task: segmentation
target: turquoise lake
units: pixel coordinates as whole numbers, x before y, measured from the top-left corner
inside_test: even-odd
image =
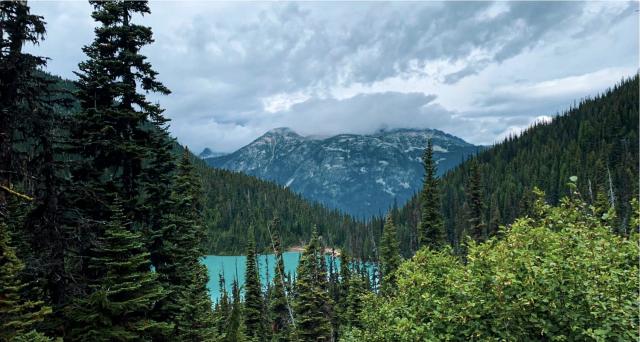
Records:
[[[208,269],[209,279],[208,287],[214,304],[220,296],[219,276],[222,274],[225,279],[226,291],[231,294],[232,281],[237,278],[241,287],[244,284],[246,260],[246,256],[225,256],[209,255],[204,258],[203,262]],[[275,254],[258,255],[258,262],[261,281],[262,285],[266,288],[267,274],[269,275],[269,281],[272,281],[275,274]],[[285,252],[283,255],[285,270],[285,274],[290,274],[295,277],[295,271],[301,255],[299,252]],[[339,259],[334,259],[335,265],[339,265]],[[328,256],[326,261],[331,262]]]
[[[210,292],[213,303],[217,301],[220,296],[219,276],[223,275],[225,279],[225,284],[226,290],[230,295],[233,280],[237,278],[241,287],[244,283],[245,277],[246,256],[228,256],[208,255],[203,260],[203,264],[207,267],[209,278],[208,288]],[[269,282],[272,282],[275,274],[275,254],[258,255],[258,263],[262,287],[266,290],[267,278],[267,273],[269,276]],[[285,252],[283,255],[285,270],[285,274],[289,274],[294,277],[301,253],[299,252]],[[339,269],[340,265],[340,258],[333,258],[334,265],[334,269]],[[326,258],[328,268],[332,259],[328,254]],[[373,266],[369,265],[367,267],[372,274]]]

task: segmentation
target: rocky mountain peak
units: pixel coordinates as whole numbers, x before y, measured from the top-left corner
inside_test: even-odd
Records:
[[[383,213],[396,201],[401,205],[420,188],[424,171],[421,162],[422,153],[427,144],[428,139],[432,139],[434,146],[434,156],[440,174],[455,166],[479,148],[456,137],[434,129],[403,129],[381,130],[371,134],[343,134],[327,137],[303,137],[291,129],[282,127],[270,130],[248,145],[231,154],[220,157],[206,158],[207,163],[212,166],[241,172],[274,182],[290,188],[307,198],[363,218]]]
[[[209,148],[204,148],[202,152],[199,154],[198,155],[201,159],[205,159],[218,157],[226,155],[228,153],[221,152],[217,152],[213,151]]]

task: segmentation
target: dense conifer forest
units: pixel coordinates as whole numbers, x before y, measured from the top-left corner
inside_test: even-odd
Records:
[[[32,12],[25,1],[2,1],[0,9],[0,341],[372,341],[507,340],[629,341],[637,337],[638,226],[640,222],[638,198],[638,76],[625,80],[600,96],[584,100],[549,123],[539,124],[475,156],[439,179],[431,142],[424,149],[424,187],[411,202],[365,224],[307,201],[283,188],[242,175],[208,168],[168,135],[168,121],[160,105],[147,100],[148,92],[172,96],[141,50],[154,41],[151,28],[137,24],[135,18],[151,14],[146,1],[90,1],[96,26],[94,40],[83,48],[86,59],[77,66],[77,81],[72,84],[46,74],[46,58],[27,53],[23,47],[40,43],[46,35],[45,19]],[[245,284],[218,275],[222,295],[213,302],[207,287],[209,275],[201,259],[206,253],[246,253]],[[256,256],[265,249],[277,255],[274,281],[262,281]],[[294,244],[304,245],[295,276],[284,272],[283,250]],[[327,254],[325,249],[338,246],[341,252]]]
[[[203,245],[207,254],[242,254],[247,242],[246,227],[255,227],[256,243],[260,251],[271,248],[267,226],[274,217],[278,217],[282,225],[282,243],[287,247],[303,245],[310,235],[312,226],[316,224],[319,232],[337,248],[346,248],[357,250],[358,255],[366,258],[373,255],[372,240],[374,236],[370,226],[336,210],[331,210],[317,203],[306,200],[299,195],[284,187],[244,174],[211,167],[187,150],[194,169],[202,186],[204,206],[204,224],[207,234]],[[60,97],[65,99],[67,106],[57,110],[62,115],[67,116],[77,112],[79,108],[79,103],[72,94],[78,90],[76,85],[71,81],[44,73],[43,77],[51,81],[49,88],[58,92]],[[172,152],[175,158],[180,158],[186,149],[174,140]]]
[[[330,210],[319,204],[307,201],[297,194],[281,186],[239,173],[209,167],[201,160],[193,156],[192,161],[202,182],[206,205],[204,212],[205,225],[207,229],[206,250],[211,254],[242,254],[248,241],[246,231],[251,228],[255,230],[255,240],[259,250],[272,252],[268,225],[274,217],[279,217],[281,228],[281,242],[284,247],[302,246],[309,240],[312,226],[316,225],[318,231],[331,246],[341,249],[345,248],[355,251],[360,257],[370,257],[373,253],[373,232],[370,226],[336,210]]]
[[[484,239],[497,234],[499,226],[512,223],[516,218],[530,214],[533,202],[532,191],[536,186],[545,192],[545,198],[553,205],[569,193],[565,185],[570,176],[578,176],[577,185],[587,202],[598,206],[605,211],[611,206],[615,212],[614,231],[627,236],[634,228],[629,221],[631,213],[630,200],[638,196],[638,99],[639,79],[637,75],[619,83],[599,96],[584,99],[565,112],[553,118],[551,122],[535,124],[520,135],[511,137],[479,154],[447,173],[440,180],[441,207],[446,233],[446,241],[455,246],[460,245],[466,229],[472,234],[473,226],[477,227],[476,236]],[[410,255],[416,250],[417,232],[416,227],[425,224],[423,195],[417,195],[403,207],[392,212],[400,227],[403,251]],[[376,231],[380,231],[382,220],[378,218]]]

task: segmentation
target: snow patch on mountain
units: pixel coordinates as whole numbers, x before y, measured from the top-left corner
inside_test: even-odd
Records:
[[[285,187],[289,187],[293,182],[295,179],[296,178],[292,178],[290,179],[286,182]]]
[[[216,157],[201,156],[211,166],[237,171],[275,182],[291,189],[307,198],[361,217],[368,217],[387,211],[396,200],[400,206],[420,189],[424,172],[422,165],[422,155],[428,139],[432,139],[439,174],[443,173],[478,151],[479,147],[470,144],[456,137],[437,130],[425,129],[399,129],[379,131],[369,135],[343,134],[327,137],[316,136],[308,137],[302,136],[289,128],[283,127],[270,130],[248,145],[233,153]]]
[[[449,151],[447,149],[442,147],[438,145],[433,145],[433,151],[436,152],[441,152],[445,153]]]

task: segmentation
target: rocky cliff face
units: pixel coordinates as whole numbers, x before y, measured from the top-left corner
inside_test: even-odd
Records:
[[[384,213],[396,201],[400,206],[420,189],[424,172],[421,163],[421,156],[429,138],[434,142],[434,157],[438,164],[438,170],[441,174],[463,161],[467,156],[476,152],[479,148],[456,137],[436,130],[400,129],[379,132],[368,135],[342,134],[326,138],[304,137],[287,128],[277,128],[268,132],[248,145],[231,154],[220,156],[200,155],[209,165],[256,176],[286,186],[308,198],[359,217],[367,218],[373,215]]]

